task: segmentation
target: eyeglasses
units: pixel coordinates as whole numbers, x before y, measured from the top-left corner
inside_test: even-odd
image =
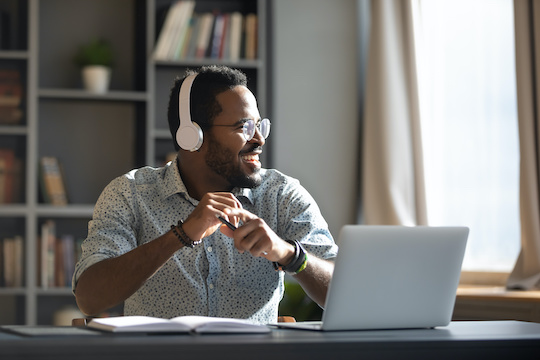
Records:
[[[269,136],[271,124],[270,120],[267,118],[265,118],[256,124],[253,119],[242,119],[243,124],[242,127],[244,138],[248,141],[252,140],[255,134],[256,129],[258,129],[260,133],[265,139]],[[234,124],[230,125],[213,125],[211,126],[230,127],[235,127],[240,125]]]

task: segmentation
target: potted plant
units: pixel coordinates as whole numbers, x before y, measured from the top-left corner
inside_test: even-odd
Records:
[[[111,46],[105,39],[96,39],[86,44],[81,46],[76,54],[74,58],[75,63],[81,68],[83,83],[87,90],[94,93],[106,93],[109,87],[111,72],[111,68],[113,64],[113,55]]]

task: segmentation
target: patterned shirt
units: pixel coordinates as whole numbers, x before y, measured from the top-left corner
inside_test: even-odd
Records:
[[[219,231],[203,239],[203,243],[193,248],[182,247],[124,303],[124,315],[144,315],[165,318],[186,315],[200,315],[248,319],[256,323],[276,322],[279,303],[284,293],[283,272],[276,272],[271,261],[258,257],[254,257],[248,252],[240,253],[234,248],[233,241]],[[135,170],[115,179],[104,189],[95,206],[93,217],[89,224],[88,236],[82,246],[82,255],[76,267],[73,279],[73,292],[81,274],[92,265],[102,260],[119,256],[170,231],[171,225],[187,218],[199,202],[189,196],[180,175],[177,163],[173,161],[160,168],[145,167]],[[262,184],[254,189],[233,189],[233,193],[247,210],[260,217],[283,239],[300,240],[308,252],[325,259],[337,256],[337,248],[315,201],[298,181],[275,170],[261,169]]]

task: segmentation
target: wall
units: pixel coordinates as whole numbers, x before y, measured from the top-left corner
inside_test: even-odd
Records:
[[[337,238],[341,225],[355,222],[357,189],[356,183],[358,164],[358,141],[357,40],[357,0],[274,0],[272,9],[273,45],[273,66],[273,106],[272,151],[273,167],[300,180],[316,200],[329,224],[331,233]]]

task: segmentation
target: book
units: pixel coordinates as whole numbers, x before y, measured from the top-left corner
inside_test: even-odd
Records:
[[[23,114],[21,109],[21,105],[23,94],[23,88],[21,76],[18,70],[8,69],[0,69],[0,124],[6,124],[11,125],[20,123]]]
[[[245,59],[252,60],[256,59],[257,55],[257,32],[258,20],[256,14],[248,14],[245,19]]]
[[[74,236],[70,234],[64,234],[59,238],[57,238],[57,247],[58,249],[56,255],[56,286],[63,287],[71,287],[71,281],[74,271],[76,259],[75,240]]]
[[[215,18],[214,26],[213,31],[211,43],[209,51],[209,57],[213,59],[218,59],[220,52],[222,39],[225,26],[225,18],[224,14],[217,14]]]
[[[219,59],[228,59],[229,57],[228,53],[229,53],[230,48],[229,50],[230,44],[229,45],[230,29],[230,15],[231,14],[227,13],[223,15],[224,21],[223,30],[221,38],[219,52],[219,56],[218,54]]]
[[[13,266],[13,287],[23,287],[23,275],[24,253],[23,255],[24,248],[23,239],[21,235],[17,235],[12,239],[14,251],[13,252],[14,263]]]
[[[17,236],[3,239],[2,244],[2,284],[6,287],[22,287],[23,283],[23,238],[18,235]]]
[[[60,206],[67,205],[68,202],[63,174],[59,161],[56,157],[46,156],[40,159],[40,179],[42,186],[44,201],[49,204]]]
[[[18,159],[15,158],[14,150],[10,149],[0,149],[0,204],[5,203],[7,204],[15,202],[19,200],[19,187],[17,183],[20,179],[20,165]]]
[[[194,59],[196,51],[202,20],[201,22],[202,16],[199,14],[194,14],[191,20],[191,25],[192,30],[191,30],[189,42],[187,47],[182,55],[182,59]]]
[[[51,220],[48,220],[43,223],[41,227],[40,250],[40,282],[42,287],[46,288],[55,286],[55,254],[56,232],[56,226],[55,222]]]
[[[2,243],[3,251],[2,249],[3,259],[3,283],[5,287],[14,287],[13,283],[14,281],[14,252],[15,252],[13,240],[10,238],[5,238]]]
[[[189,24],[183,43],[182,47],[177,55],[177,59],[183,59],[187,58],[188,54],[194,43],[193,39],[197,31],[198,15],[194,14],[192,18],[189,20]]]
[[[198,59],[202,59],[205,57],[207,49],[209,46],[212,34],[212,30],[215,17],[212,13],[203,13],[199,21],[201,22],[198,35],[195,56]]]
[[[255,324],[246,320],[238,319],[201,316],[181,316],[170,319],[166,319],[144,316],[116,316],[118,317],[98,318],[92,319],[87,326],[91,328],[110,332],[121,333],[135,332],[146,333],[159,333],[161,332],[172,333],[266,333],[270,332],[270,328],[265,325]]]
[[[229,46],[228,45],[229,50],[228,57],[231,61],[238,61],[240,57],[240,51],[242,32],[242,25],[243,17],[240,12],[235,12],[231,14],[230,21]]]
[[[7,161],[0,153],[0,204],[5,203],[7,202],[5,198],[5,194],[7,191],[7,172],[8,166]]]
[[[52,259],[55,262],[51,265],[53,266],[52,282],[51,286],[57,286],[55,287],[65,286],[65,282],[64,261],[64,251],[63,244],[60,238],[55,237],[51,245],[52,249],[54,253]]]

